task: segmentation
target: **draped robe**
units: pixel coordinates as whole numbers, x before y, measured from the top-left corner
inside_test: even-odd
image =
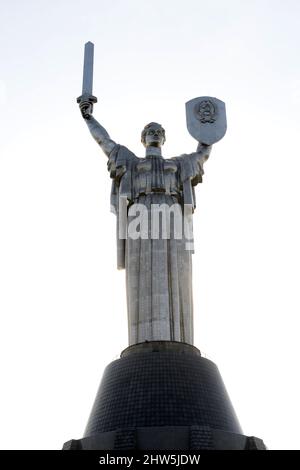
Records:
[[[184,208],[190,217],[196,206],[194,186],[202,181],[204,157],[200,152],[167,159],[160,156],[149,155],[145,158],[139,158],[124,146],[117,145],[109,155],[108,168],[112,179],[111,202],[112,211],[117,214],[117,256],[119,269],[126,269],[126,283],[129,341],[130,345],[146,341],[172,340],[193,344],[193,320],[191,231],[188,240],[185,235],[179,238],[175,235],[174,225],[170,224],[170,229],[167,238],[162,236],[162,230],[156,238],[152,237],[153,220],[151,216],[151,208],[165,204],[171,209],[176,204],[176,215],[181,218],[182,228],[184,227]],[[127,229],[132,219],[131,210],[135,204],[142,204],[147,210],[147,230],[149,236],[133,238],[126,233],[127,238],[120,237],[121,202],[126,200],[126,216]]]

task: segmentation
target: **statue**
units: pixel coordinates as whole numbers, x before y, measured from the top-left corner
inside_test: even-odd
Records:
[[[129,340],[130,345],[146,341],[177,341],[193,344],[192,254],[193,250],[192,230],[190,222],[196,205],[195,186],[202,181],[204,164],[210,155],[212,144],[221,139],[226,131],[225,104],[219,100],[209,97],[196,98],[186,103],[188,132],[199,141],[195,153],[169,158],[163,158],[162,147],[166,138],[164,128],[154,121],[146,125],[141,134],[141,139],[146,151],[143,159],[137,156],[124,146],[116,143],[104,128],[93,116],[93,105],[97,100],[92,94],[93,54],[93,43],[87,43],[85,53],[83,89],[82,96],[78,98],[81,114],[87,125],[91,134],[108,158],[108,170],[112,179],[111,202],[112,209],[117,215],[117,249],[118,269],[126,269],[126,282]]]

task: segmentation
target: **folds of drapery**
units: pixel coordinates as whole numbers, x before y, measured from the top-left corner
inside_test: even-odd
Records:
[[[120,230],[121,220],[120,221],[121,206],[126,200],[128,204],[133,202],[138,191],[135,169],[135,165],[142,160],[124,146],[120,145],[116,145],[109,156],[108,163],[108,170],[112,179],[111,196],[111,211],[116,214],[117,218],[116,224],[117,252],[117,265],[118,269],[125,269],[125,238],[124,229]],[[184,213],[190,218],[196,206],[196,199],[194,187],[202,181],[202,177],[204,173],[203,164],[205,160],[202,153],[195,152],[191,154],[186,154],[165,161],[175,162],[178,167],[178,189],[181,193],[181,197]]]
[[[139,201],[146,209],[146,219],[148,236],[135,238],[129,236],[126,242],[126,283],[128,314],[129,344],[134,344],[145,341],[179,341],[193,344],[193,309],[192,286],[192,252],[186,249],[184,237],[176,237],[174,224],[170,224],[170,231],[167,238],[159,237],[152,237],[153,221],[151,207],[165,206],[172,207],[177,203],[178,209],[177,216],[183,220],[182,210],[175,197],[164,193],[152,193],[147,195],[141,195]],[[129,210],[128,219],[130,224],[132,219],[136,212]],[[161,221],[168,214],[163,212]]]
[[[139,192],[139,184],[141,180],[138,174],[137,165],[143,166],[143,160],[138,158],[124,146],[117,145],[110,154],[108,162],[108,169],[112,178],[111,199],[111,209],[117,216],[117,265],[119,269],[126,269],[127,308],[128,312],[129,344],[133,344],[144,341],[159,340],[181,341],[193,344],[193,310],[192,287],[192,249],[187,249],[186,238],[177,239],[172,230],[168,239],[152,239],[151,228],[151,206],[165,204],[170,207],[179,200],[170,193],[170,175],[168,171],[173,172],[175,162],[176,182],[176,191],[180,201],[180,218],[183,223],[185,216],[192,222],[192,214],[196,205],[194,186],[202,181],[204,159],[202,154],[196,153],[164,160],[168,164],[151,167],[153,172],[156,167],[161,171],[166,171],[165,177],[152,179],[166,182],[166,190],[159,193],[151,192],[151,187],[147,194]],[[134,239],[127,237],[127,226],[130,219],[128,208],[136,201],[146,207],[149,235],[147,239],[138,238]],[[188,236],[188,240],[192,245],[192,223],[191,230]]]

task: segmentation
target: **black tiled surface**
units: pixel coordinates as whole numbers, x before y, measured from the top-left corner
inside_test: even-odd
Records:
[[[136,447],[136,429],[134,428],[128,428],[126,429],[118,429],[116,433],[114,445],[114,449],[117,450],[124,450],[135,449]]]
[[[193,426],[189,427],[177,426],[164,426],[162,427],[126,428],[110,432],[96,434],[92,436],[77,440],[66,442],[63,448],[65,450],[116,450],[120,451],[131,450],[160,450],[164,451],[177,449],[177,451],[188,450],[192,451],[199,450],[267,450],[262,440],[255,437],[249,437],[239,434],[218,430],[212,429],[207,426]]]
[[[183,354],[172,351],[163,352],[143,352],[122,357],[107,366],[85,431],[85,437],[96,434],[123,428],[155,426],[191,426],[206,427],[237,433],[242,432],[219,372],[215,364],[197,354]],[[209,447],[209,436],[195,427],[194,439],[206,439]]]
[[[195,450],[199,449],[204,450],[210,450],[214,449],[214,445],[212,435],[212,431],[210,427],[208,426],[191,426],[190,431],[190,449],[195,449]]]

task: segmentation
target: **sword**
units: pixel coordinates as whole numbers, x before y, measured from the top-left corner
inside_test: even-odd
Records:
[[[92,94],[93,82],[93,72],[94,50],[94,45],[92,42],[88,42],[85,44],[84,55],[83,78],[82,91],[82,95],[77,98],[77,103],[84,101],[88,102],[92,105],[97,102],[97,98]]]

